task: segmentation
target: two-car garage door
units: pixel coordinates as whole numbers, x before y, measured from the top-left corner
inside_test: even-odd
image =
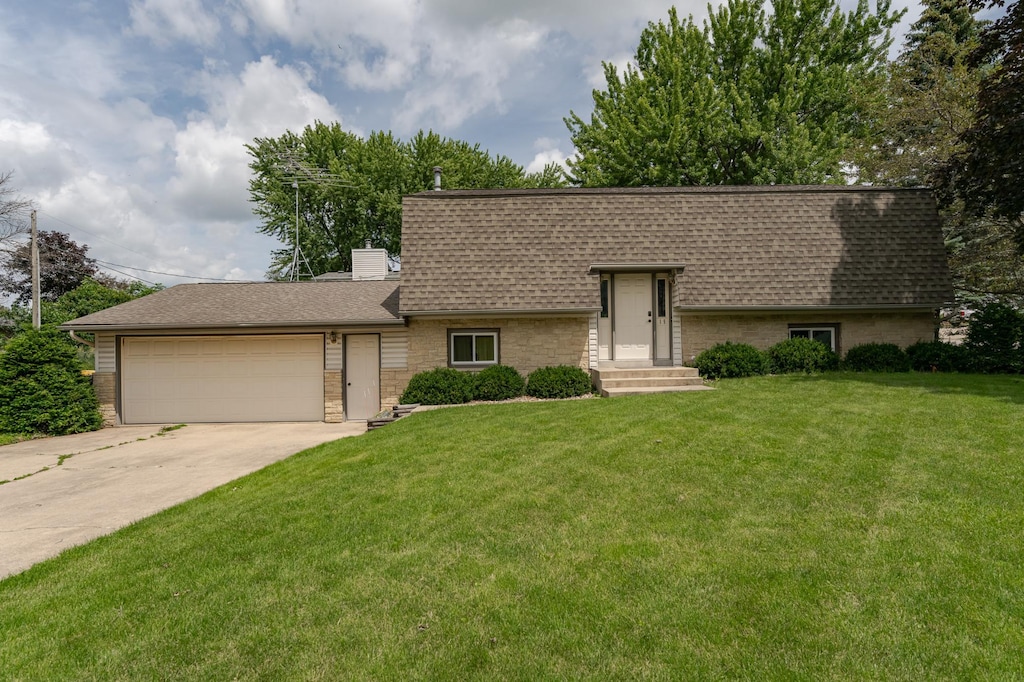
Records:
[[[197,422],[315,421],[324,420],[324,343],[322,334],[294,335],[123,338],[120,351],[122,421],[127,424]]]

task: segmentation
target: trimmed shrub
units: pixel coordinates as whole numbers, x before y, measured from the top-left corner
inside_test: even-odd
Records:
[[[11,433],[38,433],[50,435],[61,435],[96,430],[102,426],[102,418],[90,379],[82,375],[75,348],[65,335],[52,328],[21,332],[9,342],[0,358],[0,431]]]
[[[890,343],[867,343],[850,348],[842,365],[847,369],[858,372],[907,372],[911,369],[910,361],[907,355],[898,345]]]
[[[530,373],[527,380],[526,394],[533,397],[542,398],[565,398],[585,395],[591,392],[592,384],[590,376],[579,367],[566,365],[540,368]]]
[[[839,356],[821,342],[806,338],[791,338],[778,343],[768,349],[767,354],[770,372],[778,374],[789,373],[814,373],[828,371],[837,369],[839,365]]]
[[[515,398],[523,395],[525,388],[525,381],[515,368],[503,365],[494,365],[479,372],[476,376],[474,396],[476,400],[497,401]]]
[[[991,373],[1015,373],[1024,370],[1024,351],[1022,347],[1024,340],[1024,316],[1013,308],[999,303],[991,303],[974,313],[971,317],[964,346],[970,353],[976,371]]]
[[[459,404],[468,402],[473,399],[475,379],[472,374],[449,368],[437,368],[432,370],[418,373],[411,378],[407,387],[400,398],[400,402],[404,404],[417,403],[427,405]]]
[[[907,347],[906,351],[912,370],[923,372],[938,371],[943,372],[963,372],[970,371],[971,365],[970,353],[964,347],[938,341],[918,342]]]
[[[764,374],[766,369],[766,355],[752,345],[741,343],[733,343],[727,341],[716,345],[700,353],[695,360],[695,364],[702,376],[711,379],[745,377]]]

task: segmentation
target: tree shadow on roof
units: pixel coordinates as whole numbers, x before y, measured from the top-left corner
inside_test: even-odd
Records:
[[[922,190],[887,191],[852,194],[838,198],[832,211],[832,217],[837,223],[842,241],[841,257],[831,276],[831,305],[921,305],[938,307],[952,299],[952,288],[937,210],[929,192]]]

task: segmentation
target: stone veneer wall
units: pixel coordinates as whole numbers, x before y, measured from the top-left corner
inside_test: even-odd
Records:
[[[896,312],[892,313],[804,313],[707,315],[683,313],[681,318],[683,362],[689,366],[695,357],[711,346],[726,341],[750,344],[760,349],[765,349],[778,342],[789,338],[789,324],[827,324],[836,323],[840,325],[838,343],[840,353],[844,355],[853,346],[874,342],[895,343],[903,348],[915,342],[934,340],[938,322],[933,314],[926,312]]]
[[[389,408],[398,403],[401,394],[414,374],[439,367],[448,367],[448,329],[499,329],[499,359],[502,364],[512,366],[525,376],[530,372],[540,367],[565,364],[578,366],[585,370],[589,369],[589,317],[580,317],[464,319],[411,319],[408,328],[408,364],[405,370],[381,369],[381,399],[383,408]]]
[[[344,419],[344,414],[342,398],[342,372],[337,370],[324,370],[324,421],[328,423],[341,423]]]
[[[113,426],[117,424],[116,403],[116,373],[108,372],[100,373],[98,372],[93,374],[92,379],[93,387],[99,403],[100,412],[103,418],[103,426]]]

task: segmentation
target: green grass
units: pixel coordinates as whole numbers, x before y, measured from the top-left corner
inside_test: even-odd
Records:
[[[1024,380],[1010,377],[839,374],[726,381],[714,392],[597,400],[462,407],[414,415],[379,431],[313,449],[0,582],[0,669],[8,679],[520,679],[1024,679]]]
[[[7,445],[27,440],[32,438],[32,435],[20,434],[0,433],[0,446]]]

